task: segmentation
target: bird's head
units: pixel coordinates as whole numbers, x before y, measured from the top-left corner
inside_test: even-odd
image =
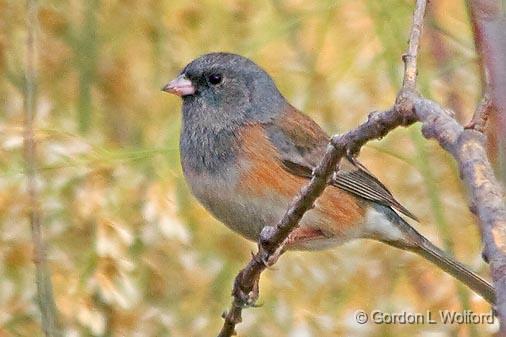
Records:
[[[180,96],[183,100],[183,113],[185,117],[193,119],[197,118],[214,123],[237,123],[266,120],[273,117],[275,113],[281,111],[286,103],[270,76],[250,59],[235,54],[219,52],[203,55],[189,63],[176,78],[163,87],[163,91]]]

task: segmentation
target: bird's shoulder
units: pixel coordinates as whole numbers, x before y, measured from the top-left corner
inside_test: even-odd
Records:
[[[276,117],[264,125],[266,137],[276,149],[280,160],[286,165],[290,165],[295,168],[294,163],[306,167],[312,167],[316,166],[323,155],[329,140],[328,136],[325,132],[315,121],[292,106],[289,105]]]

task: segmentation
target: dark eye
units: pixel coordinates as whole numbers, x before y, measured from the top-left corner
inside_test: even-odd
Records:
[[[220,83],[222,80],[222,75],[220,74],[214,73],[216,74],[211,74],[208,79],[209,79],[209,81],[212,85],[216,85]]]

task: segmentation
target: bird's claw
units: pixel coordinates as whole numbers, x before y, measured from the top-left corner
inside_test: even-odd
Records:
[[[253,255],[253,259],[254,258],[256,262],[263,264],[267,269],[272,269],[272,266],[276,263],[279,258],[281,254],[278,250],[275,253],[267,255],[261,256]]]

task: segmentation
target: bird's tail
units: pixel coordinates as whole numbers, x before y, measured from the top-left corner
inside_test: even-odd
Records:
[[[428,240],[400,217],[396,217],[396,224],[406,236],[406,241],[385,242],[395,247],[411,251],[427,259],[460,281],[477,293],[491,304],[496,304],[496,296],[495,291],[492,285],[461,263],[455,260]]]

